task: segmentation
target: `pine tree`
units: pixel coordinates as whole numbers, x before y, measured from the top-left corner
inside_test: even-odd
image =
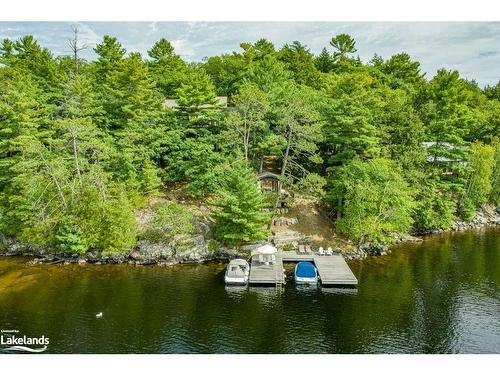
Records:
[[[286,64],[288,70],[291,72],[296,83],[303,84],[313,87],[318,87],[320,82],[318,69],[316,68],[313,55],[306,46],[295,40],[292,44],[287,44],[279,51],[278,58]]]
[[[189,71],[187,64],[183,61],[179,55],[175,54],[173,45],[167,40],[162,38],[148,51],[148,55],[152,60],[147,63],[149,63],[150,71],[154,77],[156,82],[156,86],[165,98],[170,98],[175,97],[176,91],[187,78]]]
[[[213,214],[215,221],[214,233],[215,237],[230,246],[236,246],[246,242],[264,239],[266,235],[265,225],[268,219],[267,215],[261,212],[265,205],[263,199],[262,193],[259,191],[256,178],[244,162],[238,161],[226,170],[215,204],[218,209]]]
[[[373,87],[375,82],[373,78],[363,72],[338,75],[340,76],[329,76],[325,82],[324,94],[326,98],[322,110],[326,123],[323,129],[327,143],[326,155],[328,156],[328,164],[335,166],[345,164],[355,157],[368,158],[380,155],[380,130],[376,120],[375,109],[380,106],[380,101]]]
[[[211,125],[217,118],[218,111],[217,100],[215,93],[215,89],[209,77],[202,69],[191,73],[187,81],[178,88],[176,92],[178,97],[177,101],[179,108],[178,113],[181,120],[188,125],[201,126]]]
[[[318,70],[324,73],[329,73],[333,68],[334,63],[332,57],[325,47],[323,48],[319,56],[317,56],[315,60],[315,64]]]

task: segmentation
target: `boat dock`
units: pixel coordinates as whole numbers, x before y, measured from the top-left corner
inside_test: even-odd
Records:
[[[311,253],[305,254],[300,254],[293,251],[278,251],[276,254],[276,261],[273,263],[265,264],[259,261],[259,256],[255,254],[252,257],[249,281],[250,284],[283,284],[284,272],[283,262],[292,262],[309,261],[314,263],[317,269],[322,285],[327,286],[339,285],[346,286],[355,286],[359,283],[341,254],[325,255],[319,255]]]
[[[256,254],[252,255],[249,279],[249,284],[262,284],[271,285],[269,284],[278,285],[284,283],[284,273],[282,253],[279,252],[275,254],[276,261],[272,263],[266,264],[259,261],[259,256]]]

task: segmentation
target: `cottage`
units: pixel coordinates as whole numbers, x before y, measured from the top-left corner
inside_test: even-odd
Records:
[[[227,108],[228,102],[228,98],[225,96],[217,96],[216,99],[216,106],[220,108]],[[179,108],[180,107],[178,104],[176,99],[166,99],[163,104],[167,108],[173,109],[174,110]],[[212,108],[215,106],[211,104],[202,104],[198,106],[195,108],[200,109],[207,109]]]

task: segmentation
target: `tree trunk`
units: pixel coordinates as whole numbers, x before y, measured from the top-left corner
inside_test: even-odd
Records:
[[[76,170],[79,180],[81,180],[81,175],[78,157],[78,148],[77,144],[76,135],[74,129],[70,129],[71,134],[72,138],[73,154],[74,157]]]
[[[292,135],[292,128],[289,124],[287,139],[287,144],[284,157],[283,156],[283,161],[280,175],[283,177],[285,176],[290,151]],[[282,182],[278,180],[278,194],[277,199],[275,205],[275,210],[277,209],[281,196],[281,192]]]
[[[284,157],[283,156],[283,161],[281,171],[281,177],[285,176],[286,169],[288,162],[289,155],[291,143],[292,131],[291,127],[289,125],[289,129],[287,139],[287,144]]]

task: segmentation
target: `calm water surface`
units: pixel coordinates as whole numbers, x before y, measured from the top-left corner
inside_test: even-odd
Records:
[[[25,258],[0,258],[0,329],[18,329],[21,335],[50,337],[47,353],[459,353],[500,353],[500,229],[482,230],[428,237],[422,244],[403,244],[387,256],[349,263],[360,282],[358,289],[297,289],[291,281],[280,295],[273,288],[227,289],[223,283],[224,264],[167,267],[151,266],[40,265],[29,266]],[[102,319],[96,319],[95,314],[101,311],[105,314]]]

